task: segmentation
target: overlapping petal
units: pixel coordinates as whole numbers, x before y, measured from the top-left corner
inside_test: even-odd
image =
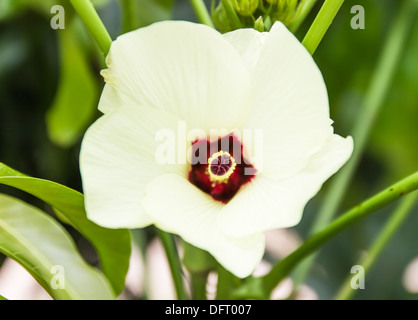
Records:
[[[240,237],[277,228],[291,227],[299,223],[306,203],[319,191],[323,183],[341,167],[349,158],[353,149],[353,141],[351,137],[345,138],[332,134],[322,148],[310,158],[308,165],[295,175],[284,179],[278,180],[264,174],[259,175],[250,183],[244,186],[236,196],[223,208],[221,213],[218,217],[218,224],[224,232],[231,236]]]
[[[292,175],[307,165],[309,158],[322,147],[328,137],[329,128],[332,122],[329,117],[329,108],[327,90],[321,73],[308,51],[282,23],[276,22],[269,33],[259,33],[251,29],[240,29],[226,34],[226,38],[239,52],[246,64],[252,78],[251,118],[242,126],[247,129],[263,129],[263,152],[262,163],[254,163],[270,177],[281,178]]]
[[[105,89],[106,97],[102,99],[99,107],[104,113],[118,107],[118,100],[134,100],[139,104],[153,107],[171,112],[183,120],[187,121],[190,127],[207,130],[215,128],[221,128],[232,129],[241,126],[248,115],[250,88],[250,81],[249,74],[238,53],[221,34],[209,27],[184,21],[165,21],[125,34],[113,42],[106,61],[108,68],[102,72],[106,81],[115,91]],[[114,100],[113,108],[110,106]]]
[[[118,228],[134,228],[149,225],[152,221],[143,209],[141,203],[145,193],[146,185],[154,178],[166,173],[174,173],[186,176],[186,163],[158,164],[156,157],[156,151],[163,143],[155,138],[160,130],[169,130],[176,140],[178,119],[170,114],[161,110],[136,106],[120,106],[116,112],[104,115],[89,128],[83,140],[80,157],[80,166],[86,202],[86,208],[89,219],[105,227]]]
[[[238,276],[245,277],[249,275],[260,261],[264,252],[265,239],[263,233],[259,233],[243,237],[231,237],[222,232],[216,221],[224,205],[215,201],[209,196],[191,184],[186,179],[174,174],[168,174],[155,179],[148,185],[146,197],[144,199],[144,207],[148,213],[154,220],[157,227],[169,232],[180,235],[184,240],[211,253],[224,267]]]

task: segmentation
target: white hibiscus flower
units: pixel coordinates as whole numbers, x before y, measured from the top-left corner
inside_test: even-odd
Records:
[[[272,229],[290,227],[300,222],[305,204],[318,192],[322,184],[346,162],[352,152],[353,144],[351,137],[343,138],[333,133],[331,124],[326,86],[320,71],[310,55],[296,38],[278,21],[268,33],[260,33],[252,29],[241,29],[223,35],[207,26],[181,21],[164,21],[123,35],[113,42],[107,60],[108,69],[102,71],[106,84],[98,108],[105,114],[89,128],[82,143],[80,162],[88,218],[100,225],[111,228],[139,228],[154,224],[159,228],[178,235],[188,242],[209,252],[227,269],[239,277],[249,276],[264,254],[264,231]],[[162,163],[155,158],[162,146],[161,133],[165,130],[173,131],[177,154],[174,163]],[[262,157],[253,155],[251,149],[254,139],[247,145],[238,133],[243,130],[262,130]],[[188,129],[200,129],[201,134],[186,143],[180,134],[179,123],[184,124]],[[203,161],[193,164],[183,160],[190,149],[195,160],[196,150],[207,151]],[[211,140],[209,134],[210,130],[224,130],[225,135]]]

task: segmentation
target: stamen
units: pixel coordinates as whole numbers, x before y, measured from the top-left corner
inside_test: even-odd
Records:
[[[208,160],[208,172],[211,182],[226,183],[231,175],[234,171],[236,166],[236,162],[234,158],[227,152],[224,151],[220,151],[213,154]]]

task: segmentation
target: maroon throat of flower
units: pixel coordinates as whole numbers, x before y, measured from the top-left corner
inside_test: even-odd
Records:
[[[223,203],[229,202],[242,186],[250,181],[256,175],[256,169],[243,157],[243,147],[241,143],[233,134],[230,134],[212,142],[206,139],[199,139],[192,143],[192,150],[191,169],[188,177],[189,181],[203,191],[212,196],[212,198]]]

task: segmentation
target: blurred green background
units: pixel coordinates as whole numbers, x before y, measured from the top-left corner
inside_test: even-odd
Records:
[[[104,67],[104,60],[67,0],[0,0],[0,161],[26,174],[56,181],[81,191],[81,182],[78,165],[80,142],[84,131],[100,114],[96,109],[103,82],[98,72]],[[336,132],[344,136],[349,135],[358,115],[383,45],[402,0],[346,0],[337,17],[313,57],[322,71],[329,91],[331,114]],[[418,22],[416,18],[409,37],[406,48],[371,134],[366,150],[340,211],[349,208],[418,169]],[[324,246],[306,281],[318,294],[320,299],[331,299],[364,250],[368,248],[395,207],[396,203],[356,224]],[[418,294],[408,293],[402,285],[402,278],[406,265],[418,255],[418,206],[412,213],[383,252],[374,268],[366,276],[366,290],[359,290],[355,299],[415,299]],[[122,32],[160,20],[170,19],[197,20],[188,0],[135,0],[136,5],[132,6],[133,0],[95,0],[98,11],[113,39]],[[312,223],[319,205],[326,193],[328,182],[318,196],[309,202],[302,222],[295,229],[304,239]],[[350,25],[352,5],[361,4],[365,9],[366,26],[364,30],[353,30]],[[56,3],[65,7],[65,30],[53,30],[50,25],[52,15],[50,9]],[[296,35],[302,40],[322,1],[318,1],[311,14]],[[43,205],[29,196],[7,187],[0,187],[0,192],[12,194],[37,205]],[[83,251],[87,257],[90,249],[86,246]],[[82,248],[83,239],[75,234]],[[123,20],[124,13],[128,13],[129,19]],[[90,262],[95,263],[94,258],[90,257]]]

